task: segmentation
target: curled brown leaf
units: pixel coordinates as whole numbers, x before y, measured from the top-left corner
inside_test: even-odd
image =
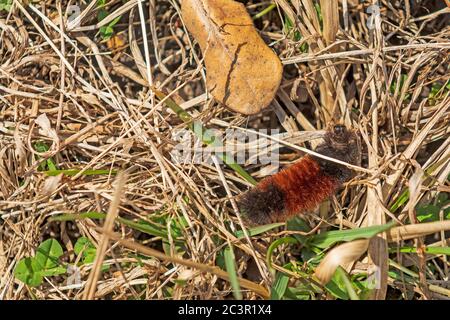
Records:
[[[326,284],[330,281],[338,267],[355,261],[363,254],[368,250],[369,239],[363,239],[361,240],[357,240],[350,242],[345,243],[334,248],[329,252],[326,255],[317,268],[315,274],[318,279],[322,284]]]

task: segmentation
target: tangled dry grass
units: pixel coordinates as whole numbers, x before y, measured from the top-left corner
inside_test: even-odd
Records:
[[[305,141],[304,131],[311,134],[324,129],[334,120],[360,131],[363,147],[362,167],[366,167],[334,197],[305,219],[311,235],[329,230],[350,229],[396,221],[401,224],[417,224],[416,207],[432,203],[449,191],[450,155],[449,117],[450,97],[449,82],[450,8],[438,0],[379,1],[380,15],[371,21],[366,9],[377,1],[322,1],[304,0],[244,1],[264,40],[276,51],[285,66],[282,84],[270,108],[255,116],[243,117],[217,104],[205,89],[205,74],[199,49],[185,29],[178,1],[107,1],[108,18],[98,21],[96,2],[47,0],[28,4],[14,0],[11,8],[0,13],[0,299],[77,299],[81,298],[140,299],[223,299],[234,297],[224,263],[227,248],[232,246],[243,299],[267,298],[277,278],[266,262],[268,247],[278,239],[300,232],[282,226],[252,237],[237,237],[243,223],[231,200],[252,185],[233,170],[218,163],[175,164],[169,153],[177,143],[171,133],[187,125],[152,88],[164,93],[206,127],[224,132],[228,128],[281,128],[283,140],[311,149],[315,142]],[[425,255],[424,247],[449,247],[449,233],[442,232],[388,244],[382,236],[371,242],[367,254],[345,269],[354,276],[377,267],[382,276],[381,287],[375,290],[373,299],[450,299],[449,264],[445,254]],[[16,279],[14,271],[19,260],[34,255],[39,244],[50,237],[59,240],[65,251],[59,263],[76,265],[77,280],[68,281],[68,274],[44,278],[42,285],[33,288]],[[271,257],[273,269],[287,273],[290,291],[299,288],[295,298],[325,299],[334,297],[315,281],[302,248],[283,245]],[[77,264],[81,258],[73,252],[76,241],[83,235],[97,247],[94,263]],[[271,172],[269,165],[246,165],[242,167],[257,180]],[[92,212],[107,214],[105,220],[88,217],[62,220],[51,218]],[[99,30],[120,15],[112,39],[103,38]],[[283,166],[302,155],[286,147],[280,155]],[[68,6],[81,5],[81,16],[69,22]],[[407,254],[398,248],[407,246],[418,249]],[[444,222],[445,206],[439,213],[438,221]],[[49,175],[60,170],[73,170],[62,175]]]

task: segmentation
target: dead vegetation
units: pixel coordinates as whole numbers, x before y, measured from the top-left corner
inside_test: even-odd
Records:
[[[312,299],[357,298],[396,299],[450,299],[448,231],[449,208],[450,140],[449,131],[450,103],[449,58],[450,41],[450,8],[438,0],[378,1],[380,15],[369,13],[376,1],[283,0],[243,1],[263,39],[279,56],[285,69],[279,90],[270,107],[248,118],[222,107],[205,88],[206,76],[199,44],[188,33],[180,13],[179,1],[97,1],[88,2],[44,1],[26,3],[14,0],[11,7],[0,11],[0,299],[225,299],[233,297],[251,299],[267,298]],[[214,162],[176,164],[169,153],[178,143],[172,135],[178,129],[189,127],[194,120],[222,132],[231,128],[254,129],[269,128],[282,130],[281,140],[309,149],[315,146],[317,135],[333,121],[343,123],[360,131],[363,146],[362,167],[356,178],[309,216],[263,230],[242,232],[243,224],[232,198],[251,187],[251,179],[235,167]],[[302,241],[306,238],[333,230],[344,230],[384,224],[391,221],[417,227],[402,237],[389,232],[373,238],[363,254],[340,270],[343,286],[336,278],[337,291],[320,285],[313,272],[324,255]],[[39,254],[38,245],[50,238],[58,240],[64,251],[50,268],[63,267],[65,272],[45,274],[41,284],[32,287],[16,278],[15,273],[19,260]],[[273,170],[268,164],[247,164],[241,166],[257,180]],[[280,158],[284,166],[302,155],[293,148],[282,148]],[[371,273],[379,274],[380,284],[371,291],[364,282]],[[82,8],[78,17],[67,10],[74,4]],[[90,244],[78,251],[77,244],[83,236]],[[424,230],[423,222],[433,222],[434,229]]]

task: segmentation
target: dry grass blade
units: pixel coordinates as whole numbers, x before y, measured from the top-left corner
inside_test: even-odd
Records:
[[[98,280],[100,276],[102,266],[110,240],[108,235],[113,229],[115,220],[118,215],[121,198],[126,181],[127,178],[125,172],[120,172],[117,177],[116,182],[117,184],[114,191],[113,198],[108,211],[103,228],[103,232],[100,240],[99,247],[96,252],[95,259],[84,290],[83,297],[84,300],[90,300],[94,299]]]
[[[413,239],[442,231],[446,231],[450,230],[450,221],[446,221],[430,222],[428,223],[414,224],[396,227],[389,229],[387,237],[390,242],[400,242],[398,241]]]

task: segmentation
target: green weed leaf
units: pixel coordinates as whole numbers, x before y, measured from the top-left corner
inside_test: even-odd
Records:
[[[37,249],[37,252],[35,258],[36,262],[38,263],[42,270],[50,269],[54,268],[58,266],[58,260],[61,255],[63,255],[63,250],[61,246],[57,240],[53,239],[48,239],[41,243]]]
[[[372,237],[379,233],[383,232],[391,228],[395,225],[395,221],[387,224],[348,230],[342,230],[325,232],[314,236],[308,239],[308,245],[316,247],[323,249],[327,248],[338,242],[345,242],[352,241],[358,239],[367,239]]]
[[[41,268],[33,258],[24,258],[19,261],[17,265],[14,273],[16,278],[28,285],[35,287],[41,284],[43,280],[43,276],[41,272]]]
[[[59,265],[59,259],[63,253],[63,249],[57,240],[53,239],[48,239],[40,244],[37,250],[35,257],[28,257],[20,260],[17,265],[14,272],[15,277],[29,286],[39,286],[43,281],[43,277],[63,274],[67,272],[66,268]]]

